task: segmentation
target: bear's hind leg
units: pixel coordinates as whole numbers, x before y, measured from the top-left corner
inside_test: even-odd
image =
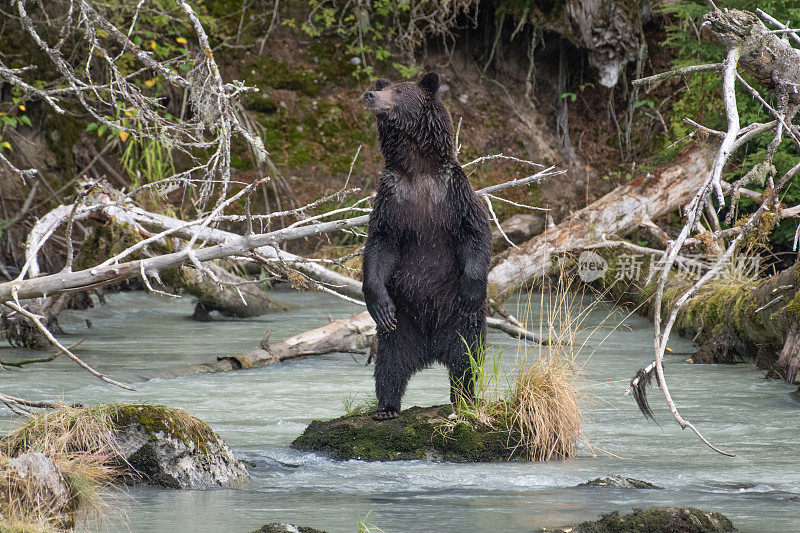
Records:
[[[475,358],[482,358],[479,352],[482,348],[481,343],[485,336],[485,316],[481,313],[465,317],[460,316],[453,319],[438,335],[435,343],[437,360],[448,368],[450,376],[450,401],[454,404],[460,400],[471,401],[475,395],[475,379],[470,360],[470,354]]]
[[[373,419],[382,421],[398,417],[401,410],[401,403],[408,381],[415,372],[420,369],[423,358],[421,338],[410,323],[398,314],[397,327],[393,330],[378,333],[378,352],[374,372],[378,407],[373,415]]]
[[[455,405],[459,401],[464,401],[468,402],[474,399],[475,391],[474,375],[468,361],[465,358],[453,361],[448,365],[450,378],[450,402]]]

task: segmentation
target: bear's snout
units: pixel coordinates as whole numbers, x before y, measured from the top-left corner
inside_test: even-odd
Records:
[[[364,93],[364,100],[370,111],[377,115],[380,115],[388,112],[392,108],[391,96],[381,91],[369,90]]]

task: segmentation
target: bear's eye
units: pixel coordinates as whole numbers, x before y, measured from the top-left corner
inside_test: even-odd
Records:
[[[401,93],[401,89],[399,88],[395,88],[394,90],[393,88],[393,93],[397,94]]]

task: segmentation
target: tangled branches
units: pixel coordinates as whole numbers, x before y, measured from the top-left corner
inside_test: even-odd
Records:
[[[643,397],[644,386],[654,374],[673,416],[681,427],[693,430],[702,441],[717,452],[728,455],[708,442],[695,426],[681,416],[671,396],[664,375],[663,360],[668,340],[682,306],[715,277],[730,260],[736,250],[754,233],[758,231],[764,216],[780,217],[779,195],[800,169],[800,161],[776,181],[775,170],[772,161],[778,147],[787,136],[800,148],[800,129],[792,123],[797,111],[796,97],[800,76],[800,50],[793,48],[789,42],[776,36],[752,13],[733,10],[724,12],[716,9],[705,15],[703,27],[705,32],[727,48],[726,60],[721,64],[723,79],[723,96],[727,119],[727,130],[723,132],[712,130],[690,121],[696,127],[721,139],[719,150],[707,177],[685,210],[686,221],[679,235],[668,243],[665,255],[660,264],[654,306],[654,343],[655,361],[636,375],[626,393],[633,392],[645,415],[650,411]],[[724,230],[716,223],[707,240],[723,242],[725,237],[732,237],[714,264],[695,284],[671,305],[665,322],[662,317],[665,287],[671,270],[681,249],[694,233],[706,233],[699,224],[704,213],[716,221],[716,213],[711,196],[713,192],[720,209],[726,204],[721,178],[723,171],[734,153],[754,136],[771,130],[775,134],[762,160],[756,167],[767,186],[757,209],[736,227]],[[737,82],[776,119],[766,124],[750,124],[742,129],[737,107],[736,86]],[[777,98],[777,107],[771,106],[758,91],[746,82],[739,73],[740,66],[761,81],[766,88],[772,90]],[[683,69],[651,77],[647,81],[711,69],[716,70],[720,65],[704,65],[693,69]],[[731,198],[730,211],[734,209],[739,197],[739,189],[753,176],[747,176],[727,189]]]
[[[68,101],[76,101],[99,125],[134,139],[148,138],[186,155],[191,164],[186,169],[167,177],[153,189],[163,193],[178,185],[200,184],[200,205],[206,202],[217,185],[222,189],[222,198],[230,180],[231,141],[236,136],[242,137],[259,160],[263,161],[268,155],[261,140],[249,128],[236,105],[241,95],[258,90],[236,81],[227,83],[223,81],[208,37],[198,15],[187,2],[178,2],[183,20],[195,33],[196,44],[192,46],[184,38],[187,48],[170,53],[159,50],[153,40],[150,51],[138,43],[132,34],[144,2],[137,2],[129,29],[125,32],[112,22],[114,8],[81,0],[69,0],[35,5],[30,13],[27,0],[12,0],[17,20],[26,33],[45,55],[59,76],[45,87],[38,88],[24,78],[34,68],[11,68],[0,62],[0,78],[14,84],[29,97],[41,99],[59,114],[65,113]],[[150,88],[160,78],[176,89],[183,90],[183,97],[191,103],[191,112],[177,118],[166,111],[163,98]],[[12,167],[14,171],[22,174],[26,172]],[[52,45],[53,34],[59,37]]]

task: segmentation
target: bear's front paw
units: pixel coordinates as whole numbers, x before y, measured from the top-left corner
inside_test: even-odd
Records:
[[[386,300],[373,304],[369,310],[370,314],[380,330],[386,331],[395,330],[397,323],[396,319],[395,306],[391,300],[392,299],[387,298]]]

